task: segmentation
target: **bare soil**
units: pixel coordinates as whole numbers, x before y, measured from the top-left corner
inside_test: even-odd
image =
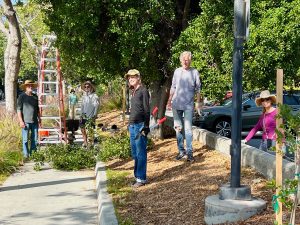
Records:
[[[180,161],[174,160],[177,153],[176,138],[161,140],[156,140],[154,148],[148,152],[147,176],[150,183],[135,190],[127,197],[112,196],[116,202],[121,202],[124,204],[118,204],[117,211],[120,216],[124,218],[131,218],[134,224],[139,225],[165,225],[169,224],[176,225],[188,224],[193,225],[199,225],[204,224],[205,200],[207,196],[218,194],[220,186],[229,182],[230,178],[230,157],[223,155],[219,152],[202,145],[200,142],[194,141],[193,143],[195,162],[190,164],[184,160]],[[274,224],[275,216],[272,207],[272,199],[273,191],[266,187],[267,181],[263,176],[257,173],[253,169],[247,168],[242,168],[241,183],[247,185],[251,186],[251,192],[254,197],[264,199],[267,203],[266,210],[260,214],[252,217],[245,221],[231,224],[249,224],[270,225]],[[107,163],[108,168],[113,170],[130,171],[131,173],[129,180],[133,181],[133,160],[113,160]],[[106,122],[108,127],[113,124],[117,124],[120,127],[124,127],[123,122],[120,121],[120,112],[112,112],[101,115],[100,122]],[[283,218],[287,218],[286,213]]]

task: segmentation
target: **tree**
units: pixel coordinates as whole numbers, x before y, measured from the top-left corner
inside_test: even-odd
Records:
[[[300,16],[300,0],[290,1],[270,1],[252,0],[251,5],[250,39],[245,44],[243,85],[245,91],[260,89],[275,89],[275,72],[276,68],[283,68],[285,72],[285,84],[292,86],[292,83],[299,84],[300,78],[299,56],[300,40],[300,35],[298,27]],[[233,1],[224,1],[204,0],[201,5],[202,13],[190,23],[187,29],[182,32],[172,51],[173,58],[173,62],[176,62],[179,54],[182,50],[189,49],[194,53],[193,65],[200,71],[200,76],[203,84],[202,88],[203,94],[209,97],[220,99],[224,97],[224,93],[231,88],[233,43]]]
[[[86,1],[66,0],[67,1],[53,0],[36,0],[39,2],[51,6],[45,11],[48,16],[45,22],[58,37],[57,44],[62,56],[62,68],[65,75],[75,80],[82,80],[90,77],[99,83],[106,83],[115,76],[123,76],[128,69],[136,68],[141,72],[143,81],[150,87],[152,94],[152,104],[158,105],[161,110],[160,115],[164,114],[164,110],[167,99],[168,90],[174,69],[174,65],[170,65],[171,51],[171,47],[173,43],[179,36],[182,30],[186,28],[188,21],[200,12],[199,4],[200,0],[196,1],[184,0],[169,0],[165,1],[151,0],[143,0],[139,1],[131,0],[118,1],[120,0],[104,1],[90,0]]]
[[[16,13],[10,0],[3,0],[2,5],[3,14],[9,27],[6,27],[3,20],[0,20],[0,28],[6,37],[7,41],[6,44],[6,48],[4,56],[5,78],[5,85],[6,103],[6,107],[7,111],[12,112],[16,112],[16,96],[17,78],[20,68],[20,62],[21,40],[21,35],[18,22],[17,20]]]
[[[19,76],[21,78],[24,80],[29,79],[37,80],[37,69],[39,65],[40,55],[40,47],[42,44],[42,36],[50,33],[49,29],[43,22],[45,15],[42,10],[41,5],[37,4],[32,1],[27,1],[26,4],[21,4],[16,7],[15,8],[17,12],[19,24],[21,29],[21,34],[23,42],[22,44],[21,59],[21,66]]]

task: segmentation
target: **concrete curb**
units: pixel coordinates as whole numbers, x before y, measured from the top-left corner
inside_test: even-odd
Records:
[[[114,208],[111,197],[110,196],[107,191],[106,183],[107,179],[105,169],[105,164],[102,162],[97,162],[95,169],[96,185],[97,194],[98,212],[98,225],[118,225],[118,223]]]
[[[268,179],[274,179],[276,176],[276,156],[262,151],[254,147],[242,143],[241,156],[241,165],[245,167],[249,166],[253,168],[258,172],[265,176]],[[231,139],[217,135],[217,134],[210,132],[204,129],[201,129],[197,127],[193,127],[193,139],[198,141],[208,146],[213,149],[217,150],[230,157],[230,151]],[[295,167],[294,163],[287,160],[283,159],[283,178],[285,179],[289,178],[290,179],[294,178]]]

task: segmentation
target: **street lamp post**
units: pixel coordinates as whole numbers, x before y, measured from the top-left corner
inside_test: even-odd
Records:
[[[251,200],[251,191],[249,186],[242,185],[240,180],[241,176],[241,142],[242,120],[242,86],[243,64],[243,50],[244,42],[246,38],[246,23],[249,24],[249,20],[248,15],[246,8],[247,4],[244,0],[234,0],[234,41],[233,64],[233,72],[232,76],[233,82],[232,116],[232,120],[231,145],[230,151],[231,159],[231,172],[230,185],[225,185],[220,188],[220,199],[250,200]]]
[[[232,77],[233,81],[233,100],[232,105],[233,109],[232,120],[232,133],[231,140],[232,138],[231,147],[231,174],[230,187],[240,187],[241,165],[241,120],[242,98],[242,86],[243,64],[243,48],[245,36],[245,32],[244,13],[245,13],[244,8],[245,4],[243,0],[235,0],[234,5],[234,41],[233,64],[233,73]]]

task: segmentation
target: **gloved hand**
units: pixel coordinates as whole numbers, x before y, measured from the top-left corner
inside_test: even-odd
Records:
[[[246,139],[242,140],[241,141],[242,144],[246,144],[247,143]]]
[[[149,127],[145,127],[141,130],[141,134],[145,136],[147,136],[150,131],[150,128]]]

